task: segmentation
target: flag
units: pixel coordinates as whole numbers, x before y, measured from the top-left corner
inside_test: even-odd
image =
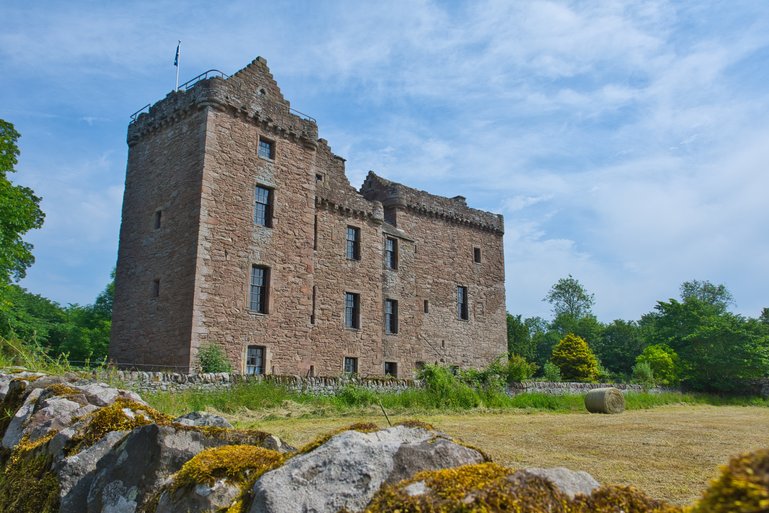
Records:
[[[177,47],[174,62],[174,66],[178,67],[178,63],[180,50],[180,41]]]

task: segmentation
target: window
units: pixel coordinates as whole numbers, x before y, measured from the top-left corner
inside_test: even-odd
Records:
[[[268,308],[269,268],[255,265],[252,267],[250,291],[250,303],[249,307],[252,312],[260,313],[264,314],[268,313]]]
[[[158,230],[161,226],[162,211],[158,209],[155,213],[154,220],[154,228]]]
[[[265,364],[264,366],[265,354],[265,347],[261,346],[247,346],[246,365],[246,374],[251,375],[257,375],[264,374]]]
[[[270,160],[274,160],[274,143],[275,142],[260,138],[258,145],[258,156]]]
[[[316,321],[316,312],[317,290],[317,286],[313,286],[312,293],[312,311],[310,319],[311,324],[315,325]]]
[[[344,364],[343,368],[345,373],[350,374],[357,374],[358,370],[358,358],[352,357],[344,357]]]
[[[395,207],[388,206],[390,207],[384,207],[384,220],[393,226],[397,226],[397,212]]]
[[[397,363],[395,362],[385,362],[384,367],[384,372],[386,376],[398,377],[397,376]]]
[[[321,174],[315,174],[316,182],[322,182],[323,180],[323,175]]]
[[[261,186],[255,186],[255,207],[254,222],[258,225],[268,227],[272,227],[272,206],[274,201],[272,189]]]
[[[468,298],[467,287],[461,286],[457,286],[457,312],[459,320],[468,320]]]
[[[426,314],[430,313],[429,312],[429,302],[428,300],[424,300],[423,307],[423,312]]]
[[[160,289],[160,281],[159,279],[155,279],[154,281],[153,279],[152,297],[156,298],[159,297]]]
[[[347,259],[352,260],[360,260],[360,228],[351,226],[347,226],[347,240],[346,253]]]
[[[478,246],[473,248],[474,262],[477,263],[481,263],[481,250]]]
[[[317,250],[318,228],[318,216],[316,213],[314,216],[313,241],[313,250]]]
[[[385,239],[385,264],[388,269],[397,270],[398,263],[397,240],[389,237]]]
[[[386,299],[385,302],[385,330],[386,334],[398,334],[398,300]]]
[[[425,367],[425,362],[423,361],[416,361],[415,364],[415,368],[417,372],[422,371]]]
[[[360,298],[359,294],[346,292],[345,295],[345,325],[347,328],[360,329]]]

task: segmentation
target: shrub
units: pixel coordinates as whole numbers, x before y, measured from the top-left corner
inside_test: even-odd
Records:
[[[580,337],[573,334],[569,333],[555,346],[552,352],[551,361],[559,367],[562,378],[566,380],[589,382],[595,381],[598,373],[598,361],[585,340]]]
[[[528,362],[524,357],[517,354],[511,354],[506,367],[506,379],[508,383],[519,382],[530,379],[539,367],[534,363]]]
[[[198,349],[198,361],[201,372],[208,373],[215,373],[224,372],[228,373],[232,371],[232,366],[227,357],[224,351],[220,346],[213,344],[202,346]]]
[[[472,408],[480,405],[480,399],[477,393],[472,387],[458,379],[449,368],[437,365],[427,365],[420,371],[420,377],[424,382],[433,407],[466,408]]]
[[[544,364],[543,369],[543,374],[546,381],[553,382],[560,382],[562,379],[561,375],[560,368],[552,362],[549,361]]]
[[[679,371],[678,356],[674,350],[666,344],[654,344],[646,347],[640,355],[636,359],[636,364],[641,363],[647,363],[653,373],[656,383],[663,385],[672,385],[679,381],[678,373]]]
[[[752,453],[744,454],[732,458],[728,465],[722,467],[720,476],[712,482],[700,501],[695,504],[691,510],[692,513],[716,513],[759,512],[766,511],[769,506],[769,450],[763,449]]]
[[[633,368],[633,381],[642,385],[646,389],[653,387],[655,384],[654,372],[648,362],[640,361]]]

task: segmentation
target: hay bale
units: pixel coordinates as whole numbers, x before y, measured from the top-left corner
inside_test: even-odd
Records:
[[[621,391],[616,388],[610,387],[594,389],[587,393],[584,400],[586,409],[591,413],[599,413],[614,414],[623,412],[625,408],[625,401]]]

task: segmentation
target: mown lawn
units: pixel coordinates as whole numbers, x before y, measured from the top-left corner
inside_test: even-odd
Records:
[[[514,467],[533,466],[560,466],[587,471],[602,483],[632,484],[654,497],[681,504],[688,503],[698,497],[709,481],[732,455],[769,446],[769,408],[744,406],[669,405],[647,409],[628,411],[619,415],[591,415],[586,413],[510,412],[498,413],[473,411],[451,414],[422,414],[419,418],[454,436],[483,449],[497,462]],[[239,427],[255,428],[274,433],[294,445],[299,446],[328,431],[359,421],[372,421],[387,426],[381,411],[370,409],[357,415],[304,418],[296,411],[275,412],[269,417],[246,411],[225,415]],[[401,415],[390,415],[393,422],[407,418]]]

